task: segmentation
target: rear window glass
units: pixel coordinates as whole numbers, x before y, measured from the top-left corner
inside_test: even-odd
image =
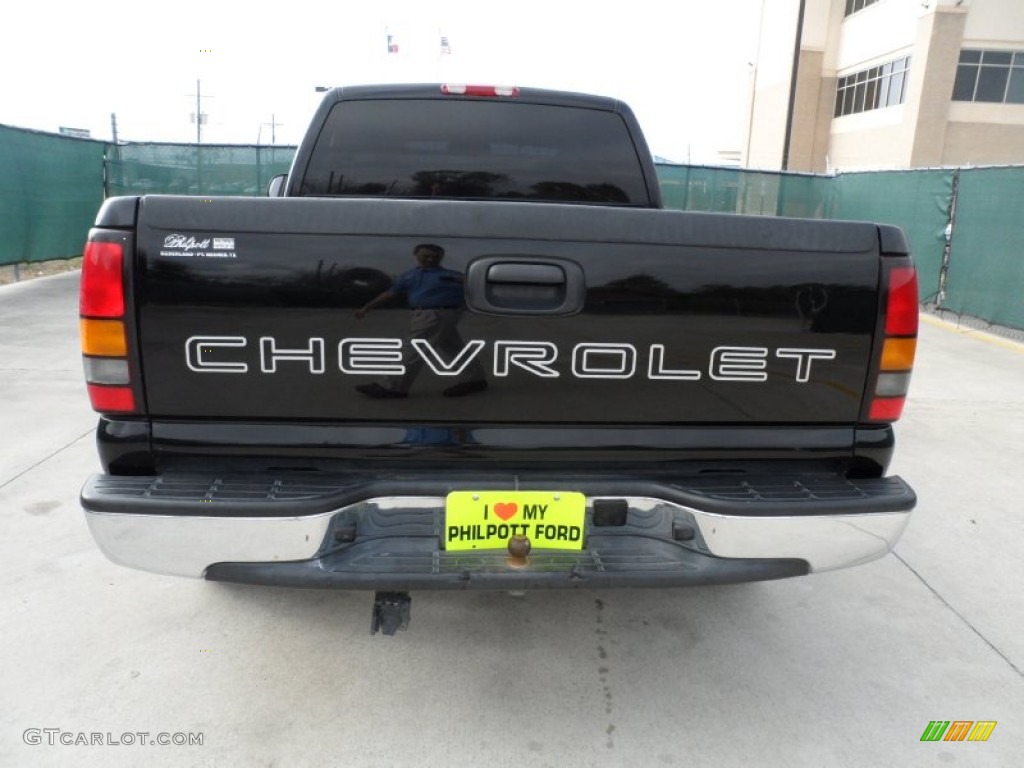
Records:
[[[335,104],[318,139],[300,191],[302,196],[388,196],[412,198],[507,199],[634,205],[649,205],[641,165],[624,120],[616,113],[590,109],[492,101],[450,100],[388,100],[345,101]]]

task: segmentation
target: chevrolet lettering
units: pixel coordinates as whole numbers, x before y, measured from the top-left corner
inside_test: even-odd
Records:
[[[342,339],[335,347],[329,347],[323,338],[310,338],[296,348],[287,348],[273,337],[260,337],[258,347],[260,356],[250,364],[242,355],[229,352],[232,348],[244,350],[251,345],[245,336],[200,335],[189,337],[185,343],[185,360],[189,370],[200,373],[276,373],[280,362],[288,361],[306,367],[309,373],[321,374],[330,368],[349,374],[379,376],[404,374],[407,345],[403,339],[371,338]],[[768,358],[792,360],[790,379],[801,384],[809,381],[813,362],[835,359],[836,351],[832,349],[782,348],[771,350],[763,347],[719,346],[713,349],[704,369],[675,369],[666,367],[666,345],[652,344],[643,358],[635,345],[624,343],[579,343],[572,348],[565,374],[580,378],[628,379],[638,375],[654,380],[699,381],[705,373],[717,381],[766,381]],[[512,341],[494,340],[490,356],[491,370],[495,377],[506,377],[516,368],[542,378],[557,378],[562,375],[558,365],[561,354],[555,343],[541,341]],[[426,339],[413,339],[408,346],[413,354],[437,376],[461,376],[474,360],[487,354],[487,340],[469,340],[448,359]],[[329,365],[327,357],[328,349],[336,350],[335,365]]]

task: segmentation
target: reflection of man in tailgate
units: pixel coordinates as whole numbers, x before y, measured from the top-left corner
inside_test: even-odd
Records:
[[[405,296],[412,311],[410,338],[426,340],[434,350],[452,361],[466,346],[456,328],[464,307],[463,277],[461,273],[440,267],[445,251],[440,245],[426,243],[417,245],[412,252],[419,266],[400,274],[390,289],[380,294],[355,313],[356,319],[362,319],[368,311],[401,295]],[[356,390],[372,398],[404,398],[421,370],[424,361],[410,344],[403,357],[404,374],[378,382],[357,386]],[[460,381],[444,390],[443,394],[448,397],[458,397],[485,390],[488,386],[482,366],[474,357],[460,376]]]

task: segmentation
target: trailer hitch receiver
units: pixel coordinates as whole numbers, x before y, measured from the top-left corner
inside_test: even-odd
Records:
[[[385,636],[393,636],[398,629],[407,630],[411,615],[411,596],[404,592],[377,592],[375,596],[371,624],[371,634],[376,635],[379,629]]]

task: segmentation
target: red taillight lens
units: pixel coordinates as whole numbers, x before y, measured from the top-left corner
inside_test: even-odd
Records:
[[[92,407],[98,412],[104,413],[111,412],[131,412],[135,410],[135,401],[133,392],[130,387],[117,387],[88,384],[87,387]]]
[[[871,421],[890,422],[894,422],[900,419],[905,402],[905,397],[899,397],[897,398],[876,398],[872,401],[870,411],[869,417]]]
[[[890,272],[885,332],[887,336],[916,336],[918,329],[919,306],[918,301],[918,282],[916,269],[912,267],[895,267]]]
[[[80,315],[87,317],[97,317],[114,318],[123,316],[125,310],[123,276],[123,249],[121,244],[105,242],[88,242],[84,250],[80,292]]]

